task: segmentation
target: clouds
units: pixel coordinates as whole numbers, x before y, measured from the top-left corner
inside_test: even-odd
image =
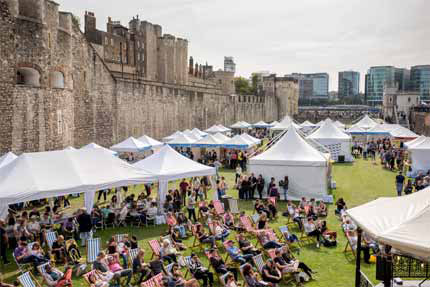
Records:
[[[330,90],[337,90],[337,73],[342,70],[351,69],[360,71],[362,87],[364,83],[364,73],[371,65],[393,65],[401,67],[430,63],[430,16],[430,1],[422,0],[395,1],[391,0],[310,0],[292,1],[270,0],[260,1],[238,0],[125,0],[119,1],[73,0],[58,0],[62,10],[70,11],[82,18],[86,9],[96,13],[99,29],[105,29],[107,15],[125,24],[138,13],[140,18],[162,25],[164,32],[189,39],[189,55],[193,55],[198,62],[207,62],[218,68],[223,67],[223,56],[234,56],[239,74],[247,76],[254,71],[269,70],[281,75],[294,72],[328,72],[330,76]]]

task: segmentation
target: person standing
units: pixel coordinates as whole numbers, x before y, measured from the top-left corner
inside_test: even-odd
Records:
[[[287,200],[289,185],[289,180],[288,176],[285,176],[283,181],[280,182],[280,188],[281,186],[284,194],[284,200],[287,201],[288,199]],[[282,186],[281,184],[282,182]]]
[[[86,245],[86,241],[92,237],[92,228],[93,226],[91,217],[88,213],[86,209],[87,208],[80,208],[80,213],[77,218],[77,221],[79,225],[79,230],[81,242],[81,246],[85,246]]]
[[[8,238],[7,233],[5,227],[5,223],[1,218],[0,221],[0,255],[2,258],[3,262],[5,265],[10,263],[7,259],[6,253],[6,249],[8,245]]]
[[[259,194],[259,198],[262,199],[262,196],[265,184],[265,181],[261,174],[260,174],[257,179],[256,187]]]
[[[249,198],[253,200],[256,198],[254,196],[257,184],[257,179],[254,174],[255,173],[251,173],[251,176],[249,178],[250,185],[249,194]]]
[[[396,183],[397,195],[400,196],[402,195],[403,188],[404,184],[405,178],[402,173],[403,172],[399,172],[399,173],[396,177],[395,181]]]
[[[182,197],[182,202],[185,207],[186,204],[187,191],[189,184],[185,181],[187,180],[183,179],[182,180],[179,185],[181,197]]]
[[[242,174],[242,169],[240,165],[237,165],[236,169],[235,180],[236,185],[237,183],[240,178]]]

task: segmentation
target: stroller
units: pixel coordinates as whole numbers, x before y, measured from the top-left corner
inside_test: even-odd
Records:
[[[87,266],[87,265],[80,262],[81,258],[81,255],[78,246],[77,242],[73,239],[70,239],[66,241],[66,253],[68,260],[69,264],[74,266],[73,269],[78,277],[84,273],[85,273]]]

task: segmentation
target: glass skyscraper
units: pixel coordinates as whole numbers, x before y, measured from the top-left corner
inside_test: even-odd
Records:
[[[339,72],[338,83],[338,97],[340,98],[353,97],[357,97],[359,96],[360,86],[360,73],[355,71],[342,71],[344,72]]]
[[[411,85],[413,90],[418,91],[419,91],[420,95],[420,99],[421,101],[430,102],[430,65],[417,65],[419,66],[415,66],[411,67]]]
[[[366,85],[365,90],[366,100],[369,104],[374,105],[378,105],[382,104],[383,96],[384,86],[393,87],[395,83],[396,73],[396,68],[392,66],[378,66],[372,67],[368,70],[366,77]]]

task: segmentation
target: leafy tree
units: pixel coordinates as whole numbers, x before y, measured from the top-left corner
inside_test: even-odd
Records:
[[[247,95],[251,94],[252,90],[252,88],[251,88],[248,80],[242,77],[237,77],[234,82],[235,86],[236,93],[240,95]]]

